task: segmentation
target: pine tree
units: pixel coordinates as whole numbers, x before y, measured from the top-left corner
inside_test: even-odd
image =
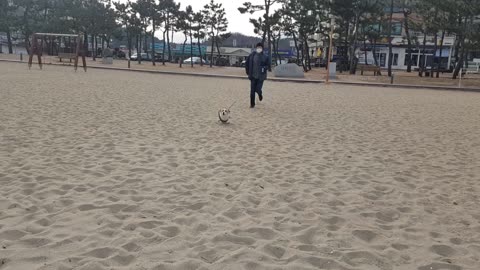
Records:
[[[262,42],[264,45],[266,40],[268,41],[267,46],[269,55],[269,59],[272,59],[271,41],[272,37],[272,28],[274,21],[272,20],[271,13],[275,4],[282,2],[282,0],[264,0],[264,3],[260,5],[255,5],[251,2],[247,2],[243,3],[243,6],[238,8],[239,12],[243,14],[248,13],[253,14],[260,11],[264,11],[263,18],[256,19],[249,21],[258,29],[262,29]],[[261,26],[263,21],[265,26]],[[269,69],[271,72],[271,68],[269,64]]]
[[[207,32],[211,40],[211,46],[210,67],[214,66],[213,65],[213,56],[215,45],[217,45],[218,56],[220,56],[220,52],[218,47],[219,41],[222,35],[227,31],[228,25],[228,20],[226,17],[226,12],[221,3],[215,3],[215,1],[211,0],[209,4],[205,5],[202,11],[205,21],[207,28]]]

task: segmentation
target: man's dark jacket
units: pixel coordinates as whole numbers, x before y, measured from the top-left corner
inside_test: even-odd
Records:
[[[269,66],[269,62],[268,57],[263,53],[262,52],[260,56],[259,67],[259,80],[266,80],[267,78],[267,71]],[[246,61],[245,70],[246,68],[246,73],[248,76],[250,80],[254,79],[253,75],[253,71],[254,59],[256,52],[252,52],[248,57]]]

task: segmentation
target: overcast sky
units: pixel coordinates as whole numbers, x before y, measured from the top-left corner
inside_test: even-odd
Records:
[[[248,1],[254,4],[264,4],[264,0],[215,0],[216,3],[221,3],[225,9],[229,23],[228,27],[228,31],[233,33],[238,32],[246,35],[255,36],[253,26],[249,23],[249,19],[253,17],[257,18],[263,15],[263,12],[259,12],[252,14],[242,14],[238,11],[238,7],[243,6],[243,3]],[[186,6],[191,5],[195,13],[200,10],[211,0],[176,0],[174,1],[181,4],[181,9],[184,10]],[[174,42],[183,42],[183,34],[177,33],[174,37]],[[161,33],[157,32],[156,36],[161,39],[162,37]],[[119,0],[123,2],[126,2],[126,0]]]
[[[229,23],[229,32],[238,32],[249,35],[254,35],[253,26],[249,22],[249,17],[259,17],[262,15],[260,12],[252,14],[242,14],[238,11],[238,7],[242,6],[247,0],[218,0],[214,1],[218,3],[222,3],[226,11],[227,16]],[[181,3],[183,10],[186,6],[190,5],[193,7],[194,11],[198,11],[202,9],[204,5],[210,2],[210,0],[176,0],[177,3]],[[253,3],[254,4],[263,4],[265,0],[248,0]]]

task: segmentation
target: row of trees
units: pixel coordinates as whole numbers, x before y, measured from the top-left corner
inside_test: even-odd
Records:
[[[371,48],[375,64],[379,65],[376,49],[378,43],[388,42],[390,56],[393,56],[392,45],[394,26],[401,22],[405,41],[408,47],[408,54],[407,58],[408,72],[412,72],[412,51],[419,48],[424,58],[428,41],[435,44],[434,52],[439,51],[440,60],[445,37],[449,35],[456,35],[456,41],[454,55],[455,69],[452,77],[456,78],[463,65],[469,50],[479,49],[480,37],[480,24],[478,20],[480,13],[480,0],[320,0],[264,0],[264,5],[255,5],[250,2],[246,2],[239,8],[239,12],[254,14],[258,12],[263,12],[262,16],[249,20],[255,28],[255,32],[263,37],[264,42],[268,43],[274,52],[273,58],[280,58],[276,44],[281,37],[289,37],[293,39],[301,62],[306,72],[311,68],[309,43],[322,42],[328,44],[330,36],[331,17],[335,17],[335,25],[334,46],[338,48],[337,55],[340,60],[340,70],[348,70],[354,74],[356,67],[359,47],[367,48],[367,42]],[[431,65],[430,77],[437,71],[437,78],[440,71],[440,61],[435,65]],[[393,57],[388,57],[388,76],[392,75]],[[426,69],[421,64],[418,75],[423,76]],[[402,20],[394,19],[394,14],[403,14]],[[323,40],[314,40],[314,36],[321,36]],[[368,50],[364,50],[366,62]],[[272,11],[275,5],[281,7]]]
[[[267,48],[272,59],[280,60],[279,47],[280,40],[288,37],[293,39],[299,60],[306,72],[311,69],[311,43],[329,44],[331,18],[335,18],[335,32],[333,36],[341,71],[355,72],[360,47],[370,47],[376,65],[380,65],[376,52],[378,43],[388,43],[391,55],[394,26],[401,22],[405,41],[408,47],[408,72],[412,71],[412,51],[417,48],[425,58],[427,42],[434,44],[441,53],[445,36],[453,35],[457,36],[454,53],[455,70],[453,78],[457,76],[469,51],[479,47],[480,39],[480,25],[477,18],[480,13],[480,0],[283,0],[263,0],[263,4],[243,3],[238,9],[240,13],[251,15],[250,22],[254,27],[256,34],[261,37]],[[103,46],[113,38],[126,40],[131,54],[133,48],[146,52],[151,47],[155,55],[155,36],[161,36],[163,41],[161,54],[163,59],[172,60],[171,45],[175,33],[184,34],[183,44],[191,43],[189,56],[193,56],[193,44],[200,46],[205,40],[211,44],[210,59],[212,60],[216,49],[219,56],[221,43],[229,37],[227,16],[221,3],[211,0],[202,10],[194,11],[191,6],[183,7],[174,0],[142,0],[122,2],[112,2],[103,0],[0,0],[0,32],[6,32],[11,53],[12,33],[21,33],[27,46],[29,45],[28,37],[34,32],[83,33],[92,40],[92,50],[96,51],[98,42]],[[388,74],[391,75],[393,56],[388,58]],[[440,62],[436,67],[432,67],[431,77],[434,70],[440,71]],[[426,70],[421,65],[419,75],[423,76]],[[402,21],[392,15],[403,15]]]
[[[84,33],[91,36],[94,43],[98,44],[100,39],[104,40],[108,43],[112,37],[120,33],[117,23],[116,11],[112,7],[111,3],[105,3],[94,0],[72,0],[68,1],[46,0],[0,0],[0,32],[5,32],[8,40],[9,53],[12,53],[12,41],[14,33],[19,33],[28,52],[30,46],[30,42],[29,38],[32,33],[39,32],[68,33]],[[51,47],[53,40],[47,38],[45,47]]]
[[[155,48],[155,35],[160,31],[163,36],[162,60],[172,60],[171,44],[175,33],[181,33],[185,37],[183,44],[198,44],[198,49],[201,53],[201,45],[205,39],[210,40],[212,47],[210,56],[213,60],[214,47],[219,55],[221,42],[230,36],[227,32],[228,24],[225,10],[222,5],[212,0],[201,10],[194,12],[191,6],[183,8],[173,0],[144,0],[121,2],[115,2],[100,0],[68,0],[64,1],[52,0],[0,0],[0,32],[6,32],[9,46],[9,53],[12,53],[12,33],[21,33],[27,50],[31,47],[29,38],[32,33],[39,32],[66,33],[84,33],[86,46],[91,39],[91,51],[97,52],[99,43],[101,47],[108,46],[112,38],[121,39],[126,39],[130,56],[133,48],[137,48],[137,52],[148,52],[150,48],[146,41],[151,40],[152,56],[156,55]],[[50,44],[51,40],[45,40],[47,48]],[[189,52],[193,57],[193,45]],[[155,66],[155,56],[151,62]],[[92,53],[95,60],[96,53]],[[141,61],[141,57],[137,58]]]
[[[228,23],[225,10],[222,5],[212,0],[201,10],[195,12],[191,6],[182,9],[181,5],[173,0],[139,0],[135,2],[129,1],[125,3],[115,3],[116,13],[122,28],[125,31],[130,55],[133,47],[132,42],[136,40],[137,51],[148,51],[147,36],[151,36],[151,43],[152,55],[156,55],[155,48],[155,36],[158,30],[162,33],[163,40],[162,53],[162,59],[172,60],[172,55],[170,43],[173,42],[175,33],[182,33],[184,37],[183,48],[185,50],[187,42],[190,41],[190,56],[193,57],[194,51],[193,44],[198,44],[198,51],[202,53],[201,44],[207,37],[211,42],[211,59],[213,60],[214,48],[217,48],[217,53],[220,54],[219,48],[222,41],[228,37],[230,33],[226,33],[228,27]],[[152,64],[155,65],[155,60],[152,56]],[[209,65],[214,65],[211,60]],[[179,61],[181,66],[183,61]],[[144,39],[142,43],[142,35]],[[201,59],[203,65],[203,57]],[[166,61],[162,61],[164,65]],[[185,51],[181,53],[184,55]]]

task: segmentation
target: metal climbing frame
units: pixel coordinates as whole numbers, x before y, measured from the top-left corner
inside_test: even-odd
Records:
[[[42,68],[42,61],[41,57],[43,52],[43,41],[45,37],[54,37],[52,38],[65,37],[74,38],[76,45],[74,61],[74,66],[75,72],[78,67],[79,55],[82,59],[83,68],[85,72],[87,71],[86,60],[84,51],[82,48],[81,44],[83,44],[83,34],[69,34],[47,33],[34,33],[32,36],[32,41],[30,51],[28,64],[29,68],[31,68],[33,60],[34,55],[37,55],[38,59],[38,63],[41,70]],[[41,39],[40,44],[39,39]]]

